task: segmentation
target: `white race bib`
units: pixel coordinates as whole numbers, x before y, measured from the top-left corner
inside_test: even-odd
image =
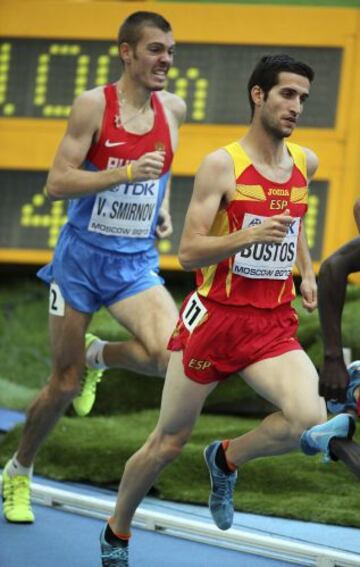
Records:
[[[267,279],[286,280],[291,273],[296,259],[297,247],[297,242],[300,224],[300,218],[294,217],[287,233],[282,242],[278,244],[272,243],[265,243],[253,244],[237,253],[234,258],[233,273],[237,275],[254,279]],[[245,213],[242,228],[244,229],[262,222],[269,217]]]
[[[198,295],[195,291],[189,299],[185,308],[182,315],[182,319],[187,330],[191,333],[199,323],[204,316],[207,312],[207,310],[200,300]]]
[[[51,282],[49,290],[49,313],[53,315],[60,316],[64,316],[65,312],[65,301],[59,287],[55,282]]]
[[[158,198],[160,181],[158,180],[136,181],[129,183],[125,183],[97,194],[88,227],[88,230],[108,236],[121,236],[133,238],[146,238],[150,235],[150,231],[156,212],[156,206]]]

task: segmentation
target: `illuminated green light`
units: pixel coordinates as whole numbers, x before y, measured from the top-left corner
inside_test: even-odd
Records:
[[[49,227],[51,224],[51,219],[50,215],[43,215],[41,218],[41,225],[44,227]]]
[[[32,215],[31,222],[32,226],[38,227],[36,226],[41,226],[41,216],[39,215]]]
[[[49,69],[49,65],[47,64],[40,64],[38,67],[37,71],[37,75],[48,75]]]
[[[208,90],[208,88],[206,87],[198,87],[197,83],[195,83],[195,85],[196,93],[200,96],[207,96]]]
[[[61,216],[58,220],[54,221],[53,219],[52,221],[52,225],[57,232],[63,225],[66,221],[66,217]]]
[[[57,105],[52,108],[54,108],[54,112],[55,116],[66,116],[66,112],[67,106]]]
[[[20,223],[21,226],[29,226],[30,224],[30,217],[24,217],[26,218],[21,218]]]
[[[199,121],[204,119],[205,118],[205,114],[204,112],[199,110],[195,110],[192,114],[193,119]]]
[[[104,65],[104,63],[99,64],[96,70],[96,73],[107,72],[109,69],[109,63],[111,62],[108,62],[107,65]]]
[[[52,107],[51,107],[48,105],[43,108],[43,115],[46,116],[51,116],[52,114]]]
[[[9,53],[11,50],[11,44],[9,43],[3,43],[0,48],[0,51],[4,53]]]
[[[37,85],[35,88],[35,95],[37,96],[44,95],[46,92],[46,85]]]
[[[8,64],[0,64],[0,74],[4,74],[8,72],[9,66]]]
[[[88,73],[88,67],[85,67],[81,66],[83,67],[79,67],[77,71],[77,76],[83,77],[87,77]]]
[[[158,249],[160,253],[168,253],[171,251],[172,247],[171,241],[167,239],[163,239],[165,240],[160,240],[158,244]]]
[[[39,85],[44,85],[46,86],[48,79],[48,75],[41,75],[36,78],[36,84]]]
[[[108,65],[109,63],[109,56],[105,55],[101,55],[103,56],[99,56],[98,60],[98,64],[101,66],[102,65]]]
[[[196,82],[196,87],[198,88],[202,88],[207,89],[208,87],[208,80],[206,79],[198,79]]]
[[[196,79],[199,75],[199,69],[195,68],[189,68],[186,74],[190,79]]]
[[[4,105],[4,115],[9,116],[14,114],[15,112],[15,105],[11,103],[7,103],[9,104]]]
[[[176,79],[179,75],[179,69],[175,67],[174,67],[170,69],[168,73],[168,78],[171,79]]]
[[[109,54],[112,56],[117,56],[118,54],[118,48],[117,46],[113,46],[109,48]]]
[[[107,75],[99,75],[96,79],[95,84],[98,85],[105,85],[103,84],[107,83]]]
[[[0,63],[5,64],[9,64],[10,60],[10,54],[7,54],[3,53],[5,54],[0,54]]]
[[[49,49],[51,55],[57,55],[59,53],[60,47],[58,44],[52,44]]]
[[[22,214],[31,214],[33,209],[32,205],[28,204],[27,204],[22,207]]]
[[[77,76],[75,80],[75,85],[78,86],[82,86],[86,85],[87,81],[87,76]]]
[[[45,97],[43,96],[35,96],[34,98],[34,102],[35,106],[42,106],[45,102]]]
[[[179,96],[181,98],[185,100],[187,96],[187,91],[182,89],[177,89],[175,92],[175,94]]]
[[[188,82],[186,78],[181,78],[176,81],[176,87],[179,88],[187,88],[188,84]]]
[[[79,64],[86,65],[88,65],[90,61],[90,60],[89,56],[85,55],[83,55],[78,58],[78,60]]]
[[[42,65],[43,64],[49,63],[50,57],[48,54],[43,54],[39,56],[39,61]]]
[[[34,205],[38,207],[43,205],[45,201],[45,197],[41,194],[37,194],[33,197],[32,201]]]
[[[72,45],[71,47],[70,45],[69,53],[72,55],[78,55],[76,54],[80,53],[81,49],[79,45]]]
[[[204,110],[204,109],[206,105],[206,101],[202,100],[195,100],[193,105],[194,109],[199,110]]]
[[[194,98],[197,100],[202,100],[207,98],[208,94],[208,92],[204,90],[196,90],[194,94]]]
[[[319,199],[316,195],[310,195],[309,197],[309,201],[313,202],[314,203],[318,203]]]

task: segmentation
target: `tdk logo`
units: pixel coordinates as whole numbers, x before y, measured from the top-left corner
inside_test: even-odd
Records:
[[[146,196],[149,195],[153,196],[155,193],[155,185],[154,181],[149,183],[137,183],[127,184],[124,190],[124,195],[133,195],[138,196],[142,195]]]
[[[117,186],[111,189],[111,192],[116,193],[120,192],[122,195],[133,196],[156,196],[156,189],[157,185],[153,180],[148,182],[140,182],[128,183]]]

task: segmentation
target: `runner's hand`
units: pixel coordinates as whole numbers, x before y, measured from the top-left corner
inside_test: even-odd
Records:
[[[263,222],[253,227],[255,236],[255,242],[274,243],[281,243],[285,237],[291,224],[293,220],[289,214],[289,210],[287,208],[283,213],[266,218]]]
[[[157,224],[156,230],[156,234],[158,238],[163,239],[170,236],[173,232],[173,228],[172,221],[170,214],[166,209],[160,208]]]
[[[164,165],[165,159],[165,151],[153,151],[144,154],[136,161],[132,162],[131,167],[132,179],[135,181],[157,179],[159,178]]]
[[[314,311],[317,307],[317,286],[316,281],[314,276],[309,278],[303,278],[300,287],[300,291],[302,298],[302,304],[305,309],[309,312]]]
[[[346,391],[349,381],[348,373],[342,356],[335,358],[325,358],[324,363],[320,371],[319,382],[319,394],[327,400],[332,400],[340,402],[345,402],[346,396]]]

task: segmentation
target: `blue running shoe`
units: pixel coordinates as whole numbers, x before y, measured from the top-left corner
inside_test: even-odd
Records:
[[[233,522],[234,511],[233,500],[233,492],[238,475],[236,471],[230,474],[225,473],[215,464],[215,456],[222,441],[215,441],[204,449],[204,458],[210,474],[211,490],[209,498],[209,508],[214,521],[218,528],[222,530],[226,530],[230,528]]]
[[[329,445],[332,438],[343,438],[351,440],[355,431],[355,422],[353,417],[349,414],[340,414],[326,422],[322,424],[312,427],[304,432],[301,437],[300,444],[302,451],[308,455],[313,455],[319,452],[322,452],[324,456],[324,462],[328,462],[331,460],[338,460],[331,454]]]
[[[354,397],[354,390],[360,386],[360,361],[358,360],[351,363],[347,368],[349,376],[349,382],[346,393],[346,401],[343,403],[332,401],[328,401],[327,404],[328,411],[334,414],[342,413],[351,410],[355,410],[357,413],[357,402]]]
[[[129,567],[128,556],[128,547],[124,547],[116,546],[112,545],[105,540],[105,536],[106,524],[100,535],[101,555],[102,567]]]

